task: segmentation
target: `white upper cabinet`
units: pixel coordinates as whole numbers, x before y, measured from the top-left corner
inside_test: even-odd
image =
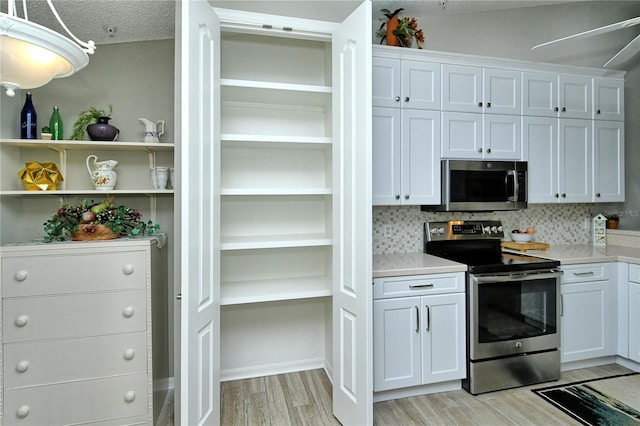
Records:
[[[558,185],[559,191],[559,202],[577,203],[592,202],[592,175],[593,171],[592,164],[593,159],[592,138],[592,126],[591,121],[585,120],[559,120],[559,181]]]
[[[592,101],[592,78],[588,77],[569,75],[561,75],[550,73],[523,72],[523,114],[531,116],[541,116],[565,118],[591,119],[593,110]]]
[[[543,117],[523,117],[523,143],[528,162],[528,203],[558,203],[558,197],[558,119]]]
[[[593,202],[621,202],[625,201],[624,156],[624,123],[616,121],[605,121],[595,120],[593,126],[594,126],[593,133],[594,166],[593,175]]]
[[[607,79],[601,78],[594,78],[593,83],[593,103],[594,107],[593,116],[594,120],[603,120],[624,121],[624,82],[620,80]]]
[[[450,111],[519,115],[521,111],[521,73],[517,71],[444,64],[442,68],[443,74],[443,110]]]
[[[373,80],[373,106],[439,110],[441,106],[440,97],[440,90],[441,80],[439,63],[435,63],[374,57],[373,62],[372,76]]]

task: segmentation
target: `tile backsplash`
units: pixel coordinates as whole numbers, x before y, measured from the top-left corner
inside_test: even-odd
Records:
[[[528,209],[519,211],[470,213],[452,212],[441,213],[429,212],[422,212],[419,206],[381,206],[373,208],[373,254],[392,253],[419,252],[423,251],[423,223],[429,221],[444,221],[457,219],[466,220],[501,220],[506,233],[514,229],[525,229],[530,226],[536,227],[536,234],[533,241],[549,243],[553,245],[570,244],[591,244],[591,218],[600,212],[598,206],[585,204],[572,204],[548,205],[530,205]],[[509,240],[507,235],[504,239]]]

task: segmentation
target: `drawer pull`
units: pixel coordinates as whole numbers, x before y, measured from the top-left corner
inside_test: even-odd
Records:
[[[127,391],[124,397],[125,402],[130,403],[134,401],[135,399],[135,392],[133,391]]]
[[[24,327],[28,322],[28,317],[25,315],[19,315],[15,320],[15,325],[18,327]]]
[[[26,418],[30,411],[30,407],[27,405],[23,405],[18,408],[16,412],[16,416],[19,418]]]
[[[25,360],[22,360],[16,364],[16,371],[19,373],[24,373],[28,370],[29,366],[29,362]]]
[[[418,288],[430,288],[434,287],[434,284],[412,284],[408,287],[411,289]]]
[[[134,312],[134,308],[132,306],[128,306],[124,308],[122,314],[125,318],[130,318],[133,316]]]
[[[134,271],[134,267],[132,264],[128,264],[124,266],[122,272],[126,275],[131,275]]]
[[[126,360],[131,360],[134,358],[135,354],[135,353],[134,349],[128,349],[124,352],[123,357]]]
[[[578,273],[574,272],[573,275],[576,276],[593,276],[594,274],[594,272],[593,271],[590,271],[586,272],[582,272]]]
[[[26,279],[28,276],[28,275],[27,271],[23,270],[22,270],[15,272],[15,280],[20,282],[26,280]]]

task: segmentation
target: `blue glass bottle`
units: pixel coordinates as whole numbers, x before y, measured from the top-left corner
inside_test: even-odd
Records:
[[[49,126],[51,133],[51,140],[64,140],[63,133],[63,122],[60,115],[58,106],[54,106],[52,114],[49,122]]]
[[[32,102],[32,96],[31,92],[26,92],[26,100],[21,112],[21,139],[37,139],[37,114]]]

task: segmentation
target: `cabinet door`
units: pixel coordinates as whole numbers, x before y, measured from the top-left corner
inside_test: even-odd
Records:
[[[483,117],[483,158],[491,160],[522,160],[522,149],[521,117],[512,115],[503,115],[485,114]]]
[[[401,61],[396,59],[382,58],[374,57],[372,60],[372,103],[374,107],[399,107],[401,104]]]
[[[591,121],[583,120],[566,120],[560,119],[559,124],[559,176],[560,202],[574,203],[579,202],[591,202],[592,198],[592,126]]]
[[[470,112],[483,112],[482,101],[482,68],[446,64],[442,66],[442,110],[447,111]]]
[[[613,121],[602,121],[598,120],[594,122],[594,142],[593,147],[594,163],[593,177],[594,181],[593,196],[593,201],[598,202],[621,202],[625,200],[624,163],[624,123]]]
[[[373,318],[373,326],[374,390],[379,391],[419,385],[421,381],[420,336],[420,315],[421,297],[402,298],[379,300],[374,301]]]
[[[432,111],[404,109],[402,115],[402,203],[411,205],[440,204],[441,185],[440,162],[440,112]],[[374,172],[374,182],[377,177],[377,172]]]
[[[597,120],[605,120],[624,121],[624,81],[596,78],[593,82],[594,113],[593,118]]]
[[[558,120],[554,118],[538,117],[523,117],[523,143],[526,157],[528,161],[528,203],[558,203]]]
[[[482,146],[482,114],[447,112],[442,112],[442,158],[451,159],[478,159],[482,158],[483,147]]]
[[[465,378],[466,372],[465,360],[466,356],[465,329],[465,293],[460,293],[429,296],[421,297],[423,318],[421,322],[423,336],[422,341],[422,383],[426,384]]]
[[[401,104],[405,107],[415,109],[425,109],[440,110],[441,106],[441,81],[440,64],[416,61],[402,61],[402,95]]]
[[[592,79],[587,77],[569,76],[559,75],[559,96],[558,100],[560,109],[559,117],[565,118],[592,119]]]
[[[396,205],[401,203],[400,197],[401,191],[401,110],[397,108],[382,108],[374,107],[372,118],[373,131],[372,136],[372,156],[373,160],[372,187],[372,199],[373,205]]]
[[[486,68],[484,71],[483,95],[484,111],[494,114],[507,114],[520,115],[522,111],[521,91],[521,72],[516,71],[493,69]]]
[[[523,116],[534,116],[557,117],[558,113],[558,79],[556,74],[546,73],[532,73],[526,72],[522,74],[523,84]]]
[[[582,360],[615,354],[616,350],[615,343],[615,329],[616,321],[615,306],[612,291],[613,287],[610,280],[589,282],[561,285],[563,313],[561,321],[561,361],[566,362]]]
[[[629,358],[636,362],[640,362],[640,284],[634,283],[629,283]]]

